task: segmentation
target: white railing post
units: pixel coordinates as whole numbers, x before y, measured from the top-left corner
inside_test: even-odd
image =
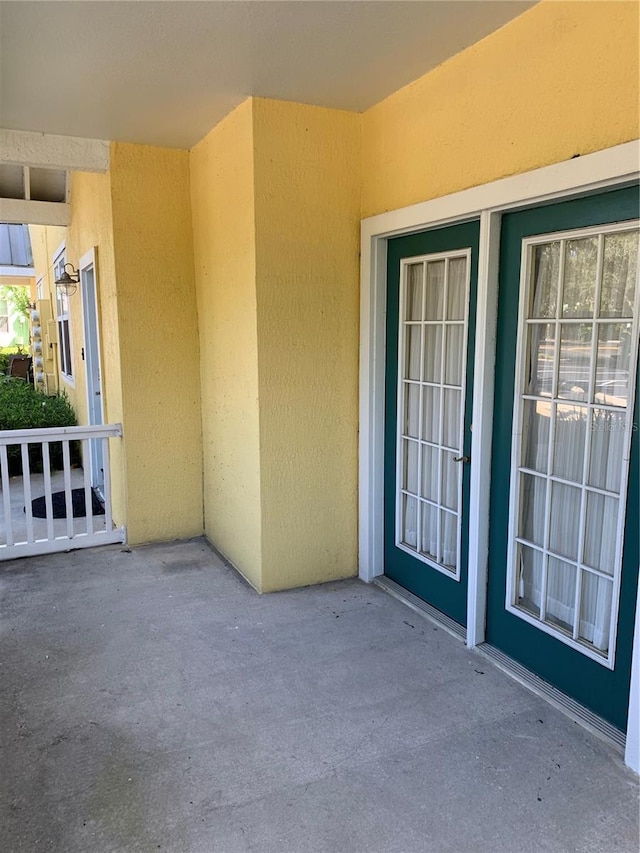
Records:
[[[0,524],[0,561],[18,557],[123,542],[127,539],[124,526],[114,528],[111,500],[111,486],[109,440],[122,437],[121,425],[110,425],[51,428],[32,430],[0,431],[0,477],[5,525]],[[90,463],[92,442],[102,442],[104,471],[104,529],[94,513]],[[54,522],[54,478],[51,472],[51,443],[60,443],[62,447],[62,473],[55,479],[62,480],[62,497],[65,508],[65,524]],[[24,498],[24,512],[21,501],[12,518],[12,479],[9,475],[9,447],[20,447],[19,455],[22,465],[22,494]],[[74,487],[84,492],[86,525],[76,524],[73,515],[73,499]],[[29,451],[30,445],[41,446],[43,469],[42,482],[31,470]],[[81,442],[83,450],[83,473],[74,475],[71,465],[71,444],[75,441]],[[34,515],[33,502],[41,489],[43,493],[45,519],[40,522],[40,512]]]

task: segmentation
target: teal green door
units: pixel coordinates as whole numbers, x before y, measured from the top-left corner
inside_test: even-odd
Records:
[[[466,624],[470,426],[473,382],[474,324],[476,296],[479,223],[474,221],[390,240],[388,245],[386,357],[384,558],[386,575],[461,624]]]
[[[622,730],[626,729],[639,555],[639,530],[638,351],[638,187],[634,187],[504,215],[502,224],[491,493],[487,641]]]

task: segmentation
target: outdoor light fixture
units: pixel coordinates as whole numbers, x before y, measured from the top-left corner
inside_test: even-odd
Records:
[[[66,263],[62,272],[59,277],[55,279],[55,286],[66,295],[69,296],[73,295],[77,290],[79,279],[79,273],[77,269],[75,269],[71,263]],[[70,274],[67,270],[68,266],[71,270]]]

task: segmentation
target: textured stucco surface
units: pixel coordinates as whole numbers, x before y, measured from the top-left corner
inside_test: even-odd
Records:
[[[213,130],[191,153],[191,190],[193,221],[193,236],[200,342],[200,389],[202,413],[205,532],[257,589],[262,589],[261,566],[260,472],[255,264],[252,103],[247,100]]]
[[[639,137],[639,5],[635,2],[543,2],[475,45],[363,113],[363,188],[362,213],[364,217],[390,210],[622,143]]]
[[[262,99],[254,100],[255,209],[256,213],[256,278],[258,339],[263,585],[265,591],[315,583],[354,574],[357,567],[358,274],[360,179],[360,117],[352,113]]]
[[[111,192],[117,292],[128,513],[128,538],[131,543],[168,540],[202,533],[202,445],[198,370],[199,351],[190,208],[188,152],[142,146],[114,144],[111,153]]]

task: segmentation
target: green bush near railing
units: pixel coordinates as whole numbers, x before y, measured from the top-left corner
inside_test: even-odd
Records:
[[[72,426],[77,424],[76,414],[64,392],[50,397],[34,388],[23,380],[0,376],[0,430],[35,429]],[[9,472],[11,476],[22,473],[21,449],[19,445],[10,445],[8,449]],[[42,472],[42,450],[40,444],[29,445],[30,468],[32,472]],[[55,470],[62,469],[62,443],[57,442],[49,444],[51,467]],[[79,462],[79,449],[75,441],[71,446],[72,465]]]

